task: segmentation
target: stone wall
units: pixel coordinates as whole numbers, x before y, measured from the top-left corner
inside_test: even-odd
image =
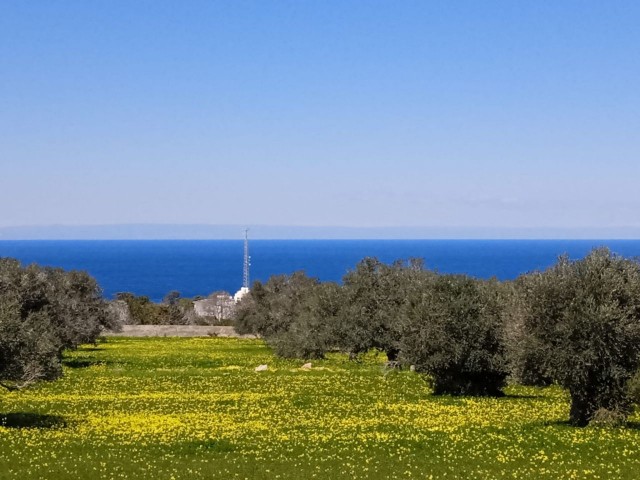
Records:
[[[209,326],[187,325],[124,325],[121,332],[113,332],[107,331],[102,335],[109,336],[138,337],[205,337],[209,336],[241,338],[257,338],[253,335],[239,335],[232,326]]]

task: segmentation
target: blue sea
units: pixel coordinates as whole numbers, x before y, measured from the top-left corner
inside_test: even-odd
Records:
[[[250,242],[251,268],[251,280],[265,281],[272,275],[304,270],[307,274],[325,281],[338,281],[364,257],[372,256],[386,262],[413,257],[423,258],[427,267],[446,273],[462,273],[484,278],[512,279],[523,273],[548,267],[554,263],[558,255],[566,253],[573,259],[584,257],[593,247],[606,246],[616,253],[629,257],[640,257],[640,240],[255,240]],[[118,292],[130,292],[148,296],[155,301],[160,301],[168,291],[177,290],[184,296],[206,295],[216,290],[224,290],[233,294],[242,285],[243,257],[243,242],[234,240],[111,241],[0,241],[0,257],[14,257],[26,264],[33,263],[70,269],[86,270],[98,280],[106,298],[112,298]]]

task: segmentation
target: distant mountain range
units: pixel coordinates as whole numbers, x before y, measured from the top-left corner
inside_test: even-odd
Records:
[[[0,240],[136,240],[203,239],[243,239],[245,227],[250,228],[250,239],[640,239],[640,227],[564,228],[434,227],[311,227],[307,226],[229,225],[187,224],[178,225],[164,224],[123,224],[121,225],[100,225],[78,226],[60,225],[0,227]]]

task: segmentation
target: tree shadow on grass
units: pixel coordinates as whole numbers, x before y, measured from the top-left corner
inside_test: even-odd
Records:
[[[556,420],[552,421],[546,421],[538,423],[536,425],[561,427],[581,429],[586,428],[616,428],[634,430],[640,430],[640,422],[630,421],[623,424],[619,426],[614,426],[610,427],[593,425],[582,426],[578,426],[574,425],[568,420]]]
[[[104,365],[108,362],[91,360],[73,359],[63,359],[63,365],[70,368],[87,368],[93,366]]]
[[[56,415],[49,415],[30,412],[16,412],[12,413],[0,413],[0,426],[7,428],[23,429],[30,428],[46,429],[63,428],[69,424],[64,417]]]

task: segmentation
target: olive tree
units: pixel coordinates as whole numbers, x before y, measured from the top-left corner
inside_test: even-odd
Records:
[[[248,294],[243,297],[236,307],[234,314],[235,329],[240,333],[261,335],[278,356],[292,358],[322,358],[327,351],[335,347],[335,331],[343,301],[342,290],[340,286],[332,282],[320,283],[317,279],[308,277],[302,272],[296,272],[291,275],[274,275],[265,283],[256,281]]]
[[[325,282],[310,286],[301,297],[295,316],[286,328],[273,335],[267,337],[267,342],[274,350],[276,354],[282,357],[310,359],[323,358],[326,352],[334,348],[336,344],[335,332],[342,306],[342,288],[334,282]]]
[[[343,279],[343,307],[340,314],[341,320],[334,334],[337,345],[353,357],[373,349],[385,352],[389,361],[397,361],[400,350],[400,311],[413,290],[420,288],[421,283],[433,273],[425,271],[421,260],[398,261],[388,266],[375,258],[365,258],[351,271],[347,273]]]
[[[541,362],[541,369],[558,383],[568,389],[571,397],[570,422],[575,425],[583,426],[589,423],[600,410],[615,412],[625,415],[631,410],[627,384],[640,364],[640,264],[636,261],[622,258],[603,248],[594,250],[582,260],[572,261],[566,256],[560,257],[556,265],[541,273],[529,274],[521,283],[521,292],[525,300],[524,325],[527,333],[528,347]]]
[[[525,323],[526,315],[525,299],[523,293],[526,289],[526,284],[529,277],[524,275],[514,281],[502,283],[505,294],[504,298],[505,340],[510,366],[510,380],[523,385],[544,387],[550,385],[553,381],[546,370],[544,360],[541,356],[542,351],[527,331]]]
[[[502,311],[503,305],[502,290],[497,281],[484,281],[461,275],[433,276],[430,282],[425,283],[404,309],[403,332],[400,342],[401,355],[405,362],[414,364],[417,372],[424,373],[432,384],[435,394],[472,395],[500,395],[509,371],[504,340],[503,318]]]
[[[86,273],[74,271],[66,272],[60,269],[45,268],[34,265],[23,267],[18,261],[4,258],[0,263],[0,384],[7,388],[20,388],[42,379],[51,380],[62,374],[60,362],[64,349],[75,348],[82,343],[94,342],[104,328],[117,329],[118,323],[107,303],[102,297],[100,289],[95,280]]]
[[[39,380],[51,380],[61,376],[62,370],[59,356],[60,350],[60,343],[46,314],[33,312],[24,315],[17,303],[0,301],[0,385],[5,388],[11,390],[23,388]]]
[[[274,275],[265,283],[255,281],[249,293],[243,297],[236,307],[234,314],[235,329],[242,334],[255,334],[268,339],[287,331],[296,320],[302,310],[302,306],[311,289],[320,283],[317,279],[308,277],[304,272],[299,271],[289,275]]]

